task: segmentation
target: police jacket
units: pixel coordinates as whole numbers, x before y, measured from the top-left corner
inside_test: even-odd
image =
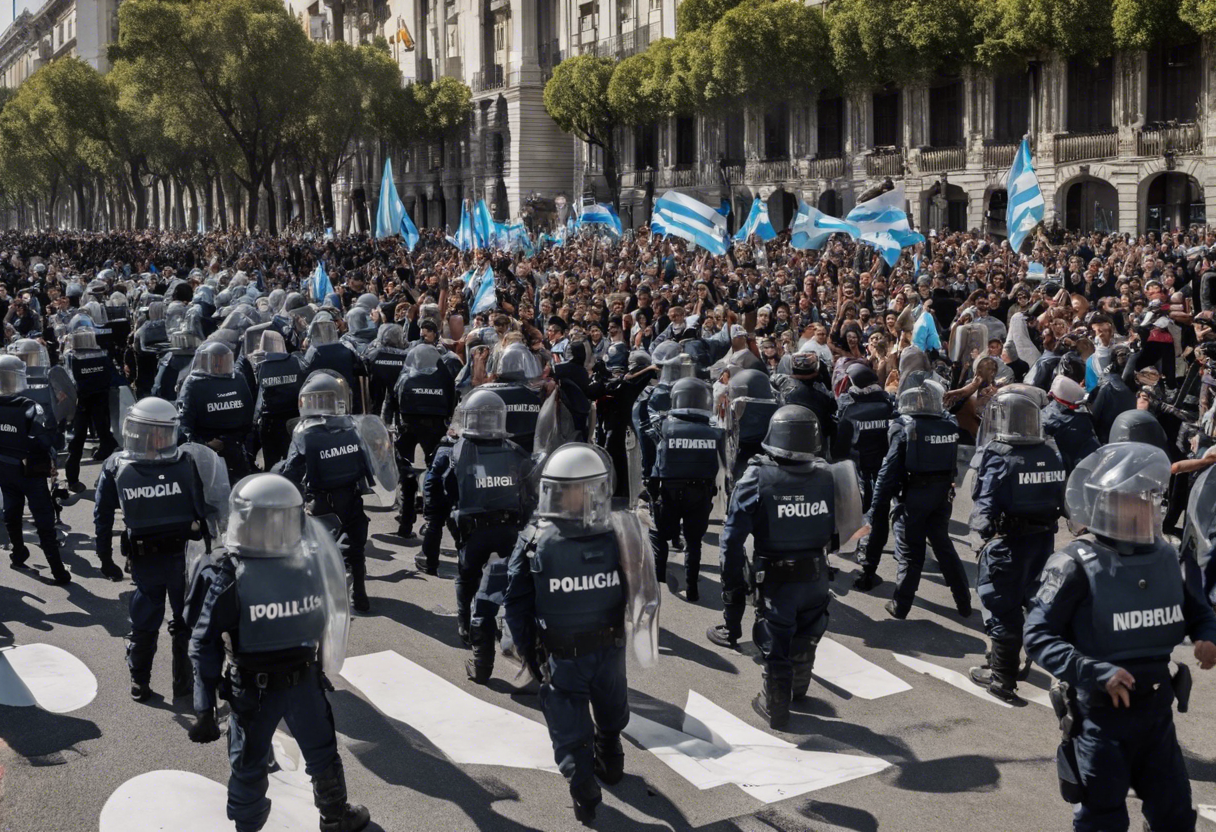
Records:
[[[831,448],[835,438],[837,402],[828,388],[818,377],[814,379],[801,379],[778,373],[771,376],[771,382],[784,404],[796,404],[806,407],[812,411],[818,419],[825,443]]]
[[[298,353],[268,353],[256,370],[256,387],[255,420],[265,417],[288,419],[298,415],[298,396],[300,388],[306,378],[301,357]]]
[[[1109,373],[1089,395],[1089,409],[1092,416],[1094,430],[1101,443],[1108,442],[1111,428],[1116,417],[1122,413],[1136,408],[1136,394],[1118,374]]]
[[[192,372],[183,382],[178,396],[179,432],[182,441],[196,441],[203,443],[216,438],[242,438],[252,430],[254,415],[254,398],[243,376],[210,376]]]
[[[188,599],[202,598],[192,619],[190,652],[198,681],[195,686],[194,705],[197,713],[215,706],[215,691],[222,675],[226,657],[240,670],[252,673],[294,670],[316,659],[326,624],[323,581],[310,557],[243,557],[230,552],[197,572],[192,581]]]
[[[455,508],[455,519],[459,525],[480,522],[475,518],[484,517],[493,525],[520,528],[529,519],[526,480],[531,468],[530,455],[520,446],[509,440],[477,440],[462,436],[453,446],[448,467],[443,476],[443,489],[447,504]]]
[[[666,481],[692,480],[713,482],[717,477],[724,448],[724,435],[722,429],[710,426],[708,414],[684,410],[669,412],[655,431],[656,460],[654,470],[655,476]]]
[[[1168,660],[1173,649],[1187,635],[1193,640],[1216,640],[1216,615],[1209,604],[1182,581],[1176,550],[1164,541],[1136,548],[1129,554],[1118,553],[1110,542],[1088,537],[1077,540],[1051,556],[1043,572],[1041,586],[1032,600],[1025,628],[1025,648],[1034,661],[1077,692],[1081,706],[1110,707],[1104,686],[1120,666],[1136,677],[1136,693],[1151,692],[1153,685],[1169,681]]]
[[[369,378],[369,386],[371,401],[371,413],[383,414],[386,400],[392,398],[389,394],[394,388],[404,366],[407,350],[378,344],[364,354],[364,360]]]
[[[174,351],[163,354],[160,359],[151,395],[173,402],[176,400],[179,387],[179,379],[184,371],[191,367],[194,357],[194,349]]]
[[[491,390],[502,398],[507,407],[507,431],[511,440],[527,447],[531,447],[542,402],[542,396],[540,392],[520,383],[490,383],[481,388]]]
[[[112,534],[116,510],[122,508],[127,534],[134,540],[181,538],[199,538],[207,515],[203,486],[192,456],[183,452],[171,461],[155,461],[133,460],[120,451],[110,456],[104,464],[96,486],[94,513],[97,553],[103,560],[112,557]]]
[[[342,416],[310,417],[296,427],[285,459],[280,465],[282,475],[304,488],[309,495],[346,489],[359,489],[374,477],[368,461],[362,440],[350,417]]]
[[[244,379],[250,391],[257,391],[257,379],[256,368],[253,363],[249,358],[247,354],[243,353],[236,360],[234,369],[236,375]]]
[[[890,446],[877,476],[872,505],[882,506],[908,489],[907,499],[935,504],[948,496],[953,486],[957,463],[958,427],[950,416],[907,416],[901,415],[892,422],[889,432]]]
[[[351,349],[341,343],[332,343],[311,346],[306,353],[305,364],[305,377],[319,369],[327,369],[335,371],[345,379],[351,388],[353,401],[353,413],[362,413],[362,398],[358,379],[366,374],[366,370],[360,357]]]
[[[112,375],[116,372],[110,355],[103,349],[96,350],[71,350],[64,357],[65,367],[71,374],[76,385],[79,399],[108,393],[111,383]]]
[[[440,418],[449,419],[454,411],[456,397],[454,380],[446,370],[441,367],[432,372],[424,373],[401,373],[396,380],[393,390],[394,409],[402,423],[408,425],[414,417]],[[510,430],[510,415],[508,415],[508,430]]]
[[[150,389],[155,380],[162,350],[167,347],[168,341],[164,321],[146,321],[137,331],[134,338],[135,350],[136,379],[142,387]]]
[[[47,461],[53,449],[55,438],[40,405],[27,396],[19,394],[13,395],[0,395],[0,464],[19,465],[25,460],[36,462]]]
[[[1044,391],[1048,391],[1054,378],[1058,366],[1063,354],[1054,352],[1045,352],[1040,357],[1031,367],[1025,378],[1025,383],[1035,386]]]
[[[1098,449],[1100,444],[1096,435],[1093,422],[1089,414],[1083,411],[1070,408],[1052,399],[1044,410],[1043,417],[1043,429],[1045,434],[1054,439],[1064,463],[1066,473],[1070,473],[1082,459]]]
[[[1067,474],[1060,456],[1049,443],[1041,443],[1015,446],[993,440],[984,449],[972,493],[974,503],[973,526],[977,528],[986,524],[995,531],[1003,519],[1015,520],[1012,527],[1016,529],[1018,519],[1031,524],[1035,531],[1055,530],[1057,518],[1063,513]]]
[[[864,393],[843,395],[838,399],[837,430],[832,449],[832,457],[837,460],[850,459],[857,463],[859,470],[875,472],[880,468],[889,448],[889,427],[896,413],[895,399],[883,389]]]

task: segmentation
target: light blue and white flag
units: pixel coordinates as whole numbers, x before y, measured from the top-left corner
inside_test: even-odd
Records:
[[[914,327],[913,336],[913,344],[926,352],[933,350],[940,350],[942,346],[934,317],[930,312],[923,310]]]
[[[376,218],[375,238],[391,237],[395,234],[400,235],[408,251],[412,252],[419,239],[419,233],[400,199],[393,180],[391,160],[386,157],[381,185],[379,203]]]
[[[1007,182],[1008,205],[1006,213],[1010,244],[1014,253],[1019,251],[1025,239],[1043,219],[1045,207],[1044,198],[1031,159],[1028,141],[1024,138],[1014,159],[1009,172]]]
[[[889,266],[894,267],[903,249],[925,241],[924,235],[911,229],[905,207],[905,196],[902,184],[854,207],[845,218],[859,229],[859,240],[876,248]]]
[[[471,314],[478,314],[493,310],[497,305],[497,300],[493,270],[488,260],[484,269],[476,279],[476,285],[471,306]]]
[[[801,250],[822,248],[833,234],[841,233],[857,240],[860,232],[855,225],[845,220],[825,214],[804,202],[800,202],[799,209],[791,226],[791,247]]]
[[[731,204],[729,200],[725,198],[721,200],[721,204],[717,211],[724,217],[728,217],[732,214]]]
[[[595,203],[584,207],[576,225],[582,227],[596,225],[605,227],[618,238],[622,232],[622,226],[616,212],[610,204]]]
[[[754,234],[766,241],[774,239],[777,235],[771,223],[767,205],[760,197],[756,197],[753,202],[748,217],[733,237],[735,241],[740,242],[745,241],[750,235]]]
[[[321,303],[325,297],[334,291],[323,262],[319,260],[317,266],[310,279],[312,297],[315,303]]]
[[[656,221],[661,230],[656,233],[679,237],[716,255],[726,254],[726,218],[715,209],[685,194],[670,189],[656,201],[652,225],[654,230]]]
[[[499,224],[494,221],[485,199],[479,199],[475,205],[473,218],[474,248],[490,248],[496,246],[498,234],[497,233]]]
[[[471,251],[475,246],[473,227],[472,221],[469,214],[467,201],[463,201],[460,220],[455,236],[448,235],[446,240],[463,252]]]
[[[534,249],[530,234],[522,220],[517,220],[506,228],[507,250],[513,252],[518,250],[526,257],[534,256]]]

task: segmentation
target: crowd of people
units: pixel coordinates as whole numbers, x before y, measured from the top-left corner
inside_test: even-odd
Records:
[[[887,613],[907,617],[931,548],[963,618],[973,615],[971,585],[947,530],[956,489],[972,489],[971,527],[984,539],[977,590],[992,648],[971,679],[1010,704],[1032,659],[1060,680],[1061,782],[1079,829],[1126,829],[1126,791],[1136,788],[1153,829],[1194,828],[1189,786],[1170,722],[1174,692],[1184,707],[1189,676],[1168,666],[1172,649],[1189,635],[1201,668],[1216,665],[1216,569],[1210,556],[1216,485],[1206,484],[1216,447],[1216,233],[1196,228],[1139,236],[1041,230],[1025,254],[979,231],[934,234],[891,266],[871,248],[837,237],[819,252],[752,238],[717,257],[642,231],[611,239],[593,231],[532,252],[459,251],[438,231],[425,231],[411,253],[395,238],[158,233],[0,235],[0,306],[8,355],[0,360],[0,486],[14,569],[27,567],[22,518],[27,501],[54,582],[70,582],[53,529],[59,508],[80,490],[87,438],[96,438],[96,555],[104,577],[123,580],[111,543],[122,511],[121,551],[134,584],[128,657],[134,699],[144,701],[167,601],[175,696],[193,696],[195,742],[217,740],[216,694],[231,703],[229,815],[240,830],[259,830],[269,814],[265,775],[273,727],[286,718],[308,759],[324,830],[361,830],[370,814],[348,802],[323,680],[341,661],[348,608],[367,612],[365,495],[396,506],[397,537],[418,547],[417,570],[437,575],[445,530],[457,544],[457,629],[470,650],[468,678],[486,683],[501,652],[513,656],[541,682],[542,705],[578,819],[590,822],[602,792],[624,773],[625,653],[654,660],[661,584],[686,603],[699,603],[701,546],[715,505],[720,506],[723,620],[705,634],[717,646],[737,648],[748,596],[758,598],[753,638],[765,662],[755,709],[773,730],[786,727],[791,701],[807,696],[818,642],[828,626],[830,555],[856,546],[858,591],[875,592],[883,549],[893,536],[897,576]],[[1058,551],[1054,540],[1062,518],[1089,536]],[[1154,592],[1136,597],[1123,583],[1151,573]],[[684,582],[668,564],[672,550],[684,552]]]

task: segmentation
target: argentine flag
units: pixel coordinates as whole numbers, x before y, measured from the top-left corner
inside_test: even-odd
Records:
[[[534,256],[533,244],[529,232],[521,219],[506,227],[507,250],[514,252],[518,250],[528,257]]]
[[[395,187],[392,174],[391,160],[386,157],[382,178],[376,221],[375,237],[380,239],[399,234],[402,238],[408,251],[412,252],[419,239],[419,233],[406,211]]]
[[[746,220],[735,235],[734,240],[740,242],[744,241],[753,233],[765,241],[770,241],[777,236],[770,220],[767,204],[757,196],[754,200],[749,214]]]
[[[845,218],[858,228],[860,240],[876,248],[889,266],[894,267],[903,249],[925,241],[923,235],[911,229],[907,214],[904,208],[905,200],[904,188],[902,184],[893,189],[856,206]]]
[[[493,270],[488,260],[483,271],[476,279],[476,285],[470,311],[474,315],[493,310],[497,305],[497,301]]]
[[[616,212],[610,204],[597,203],[584,207],[578,221],[577,225],[581,227],[595,225],[604,226],[618,238],[622,232],[621,222]]]
[[[310,279],[311,292],[314,302],[320,303],[323,299],[334,291],[323,262],[319,260],[317,266]]]
[[[1043,195],[1032,164],[1028,142],[1024,137],[1008,174],[1007,185],[1008,204],[1006,214],[1010,245],[1015,254],[1019,251],[1025,239],[1043,219],[1045,207]]]
[[[799,209],[791,226],[791,246],[798,250],[821,249],[833,234],[842,233],[855,240],[859,237],[859,230],[855,225],[845,220],[828,215],[801,201]]]
[[[473,219],[474,248],[489,248],[494,245],[496,224],[484,199],[479,199],[475,205]]]
[[[467,201],[463,201],[458,229],[454,237],[449,235],[446,240],[463,252],[471,251],[475,247],[473,227],[469,214]]]
[[[715,209],[691,197],[670,189],[656,201],[651,229],[656,233],[679,237],[716,255],[726,254],[726,218]]]

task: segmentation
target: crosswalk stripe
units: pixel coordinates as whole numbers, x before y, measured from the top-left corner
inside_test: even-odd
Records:
[[[1198,805],[1198,812],[1201,817],[1211,822],[1216,823],[1216,805]]]
[[[689,690],[682,730],[673,729],[633,713],[624,733],[697,788],[703,790],[732,783],[757,800],[771,803],[876,773],[891,765],[881,758],[804,750],[749,725],[694,691]]]
[[[544,725],[476,697],[391,650],[346,659],[341,676],[359,690],[384,714],[417,730],[455,763],[489,765],[557,771],[547,729]]]
[[[998,699],[957,672],[920,659],[897,653],[892,653],[893,657],[902,664],[915,671],[947,683],[976,697],[1006,708],[1013,706]]]
[[[814,676],[859,698],[871,700],[913,689],[907,682],[842,645],[828,638],[823,638],[819,643],[816,655]]]
[[[36,643],[0,650],[0,705],[19,707],[38,706],[51,713],[67,713],[85,707],[97,696],[97,680],[85,664],[69,652],[48,644]]]

